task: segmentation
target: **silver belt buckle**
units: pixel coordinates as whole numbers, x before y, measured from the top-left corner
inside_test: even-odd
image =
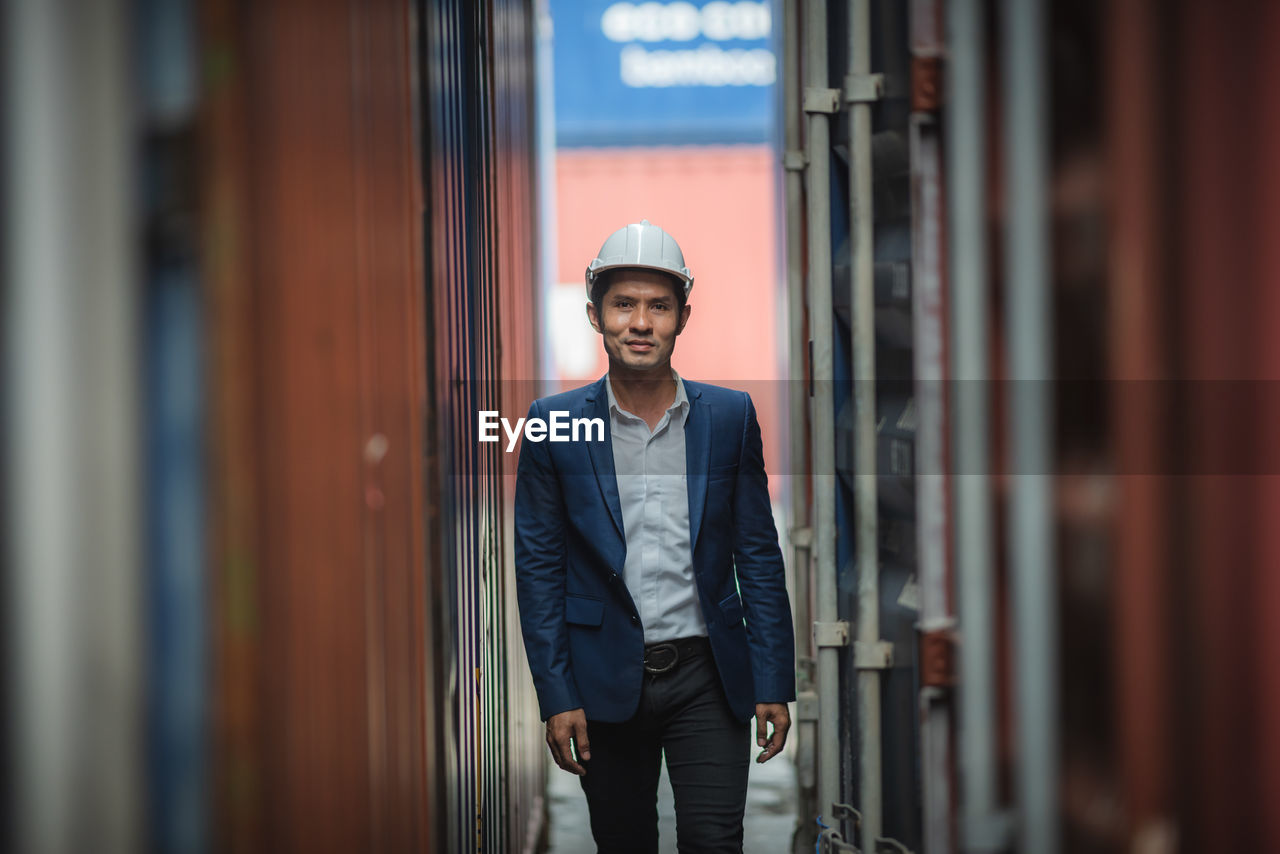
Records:
[[[679,659],[678,647],[673,643],[660,643],[646,649],[644,659],[644,669],[647,674],[656,675],[668,672],[675,667]]]

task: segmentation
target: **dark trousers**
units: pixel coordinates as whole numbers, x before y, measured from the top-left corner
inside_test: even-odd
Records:
[[[680,854],[741,854],[745,803],[751,750],[750,725],[734,718],[727,704],[709,645],[704,640],[669,673],[645,676],[638,712],[626,723],[587,722],[591,759],[584,764],[587,773],[581,780],[590,811],[592,833],[600,854],[656,854],[658,847],[657,787],[663,753],[674,795],[677,824],[677,846]]]

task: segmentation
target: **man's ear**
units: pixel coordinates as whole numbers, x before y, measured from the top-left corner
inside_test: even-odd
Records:
[[[681,309],[680,318],[676,332],[677,336],[682,333],[689,319],[691,310],[691,306],[687,304]]]
[[[599,334],[603,332],[601,325],[597,307],[594,303],[588,302],[585,307],[589,321],[595,331]]]

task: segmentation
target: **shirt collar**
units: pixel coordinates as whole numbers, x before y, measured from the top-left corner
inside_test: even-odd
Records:
[[[681,425],[686,418],[690,406],[684,382],[673,368],[671,372],[676,384],[676,396],[672,404],[668,407],[667,412],[676,412],[680,417]],[[609,408],[611,414],[631,414],[620,408],[613,391],[610,376],[606,374],[606,389]]]

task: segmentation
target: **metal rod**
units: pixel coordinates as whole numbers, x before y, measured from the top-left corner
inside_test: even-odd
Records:
[[[808,401],[806,374],[808,345],[805,333],[805,308],[803,204],[804,200],[802,165],[795,160],[802,146],[799,7],[796,0],[786,0],[783,9],[783,69],[784,179],[786,230],[786,280],[787,284],[790,376],[788,384],[790,469],[789,490],[791,516],[795,626],[808,627],[812,620],[812,555],[807,482],[796,475],[804,470],[809,443],[806,412]],[[808,818],[817,812],[815,796],[816,721],[801,719],[796,721],[797,829],[802,833],[817,826]],[[812,693],[814,656],[811,637],[800,637],[797,644],[800,698]]]
[[[833,374],[831,259],[829,116],[820,112],[811,112],[808,119],[807,161],[808,291],[814,393],[812,401],[813,497],[814,514],[813,539],[815,556],[817,620],[827,623],[838,620],[835,556],[835,506]],[[832,804],[840,800],[839,735],[839,650],[833,646],[817,649],[817,688],[819,695],[819,747],[818,788],[820,809],[829,817]],[[805,78],[808,88],[828,89],[826,0],[807,0]]]
[[[1010,473],[1008,548],[1011,569],[1016,726],[1019,761],[1015,773],[1021,850],[1052,854],[1058,850],[1056,717],[1057,658],[1052,503],[1051,444],[1052,368],[1046,192],[1048,147],[1045,107],[1047,96],[1042,0],[1004,0],[1004,77],[1007,229],[1005,244],[1008,291],[1008,311],[1005,330],[1012,388],[1009,411]]]
[[[788,305],[790,380],[788,386],[791,418],[790,449],[792,472],[802,471],[808,446],[806,428],[807,385],[804,381],[807,358],[804,311],[805,307],[804,275],[801,254],[804,250],[802,225],[803,179],[800,170],[788,167],[784,172],[786,229],[786,274]],[[799,68],[796,43],[798,36],[794,23],[787,21],[784,38],[784,62],[788,73],[784,75],[785,125],[785,155],[800,151],[801,142],[800,124],[802,116],[798,88],[793,72]],[[807,568],[810,545],[802,539],[793,546],[796,587],[796,617],[798,625],[807,625],[810,619],[809,575]],[[802,483],[790,490],[791,524],[795,529],[804,529],[808,523],[807,491]],[[800,645],[801,657],[810,657],[813,651],[807,642]]]
[[[3,36],[4,125],[10,132],[4,160],[6,258],[3,321],[7,471],[5,615],[9,714],[7,782],[12,793],[13,849],[20,852],[71,851],[131,852],[143,848],[142,641],[138,396],[137,311],[131,201],[134,194],[129,7],[117,0],[6,3]]]
[[[941,11],[943,0],[911,0],[909,13],[913,75],[926,74],[924,97],[914,100],[909,126],[910,144],[912,239],[912,314],[916,412],[916,504],[921,634],[950,633],[954,628],[948,571],[946,477],[944,473],[946,415],[943,383],[947,375],[943,280],[942,151],[936,114],[938,95],[933,89],[944,45]],[[951,693],[940,685],[926,685],[919,695],[922,792],[922,844],[925,852],[954,852],[953,701]]]
[[[534,0],[534,65],[536,77],[535,94],[536,171],[539,216],[538,229],[540,273],[535,304],[538,315],[538,328],[544,328],[544,319],[551,310],[559,274],[556,179],[556,154],[554,78],[554,31],[548,0]],[[554,335],[541,335],[537,395],[552,394],[559,387],[553,380],[555,361]]]
[[[986,202],[983,0],[951,0],[947,7],[949,51],[946,161],[950,279],[951,412],[953,416],[951,442],[953,533],[960,626],[959,752],[963,848],[972,851],[990,850],[998,844],[993,826],[997,803],[995,722],[996,706],[993,588],[993,534],[989,479],[988,304],[988,267],[986,251]]]
[[[851,159],[849,205],[851,276],[853,394],[855,409],[855,495],[857,574],[856,637],[860,643],[880,642],[879,597],[875,329],[871,104],[858,101],[848,106]],[[882,834],[881,676],[879,669],[858,670],[857,720],[860,737],[858,772],[863,851],[874,851]],[[859,78],[871,71],[870,0],[848,0],[848,73]]]
[[[928,114],[914,114],[910,124],[913,182],[912,284],[916,402],[918,418],[916,433],[916,494],[918,565],[921,592],[920,631],[950,631],[954,625],[947,575],[946,477],[943,473],[945,430],[943,383],[945,377],[944,330],[941,265],[941,155],[935,119]],[[921,693],[923,836],[925,851],[952,851],[951,712],[949,697],[937,688],[925,688]]]

